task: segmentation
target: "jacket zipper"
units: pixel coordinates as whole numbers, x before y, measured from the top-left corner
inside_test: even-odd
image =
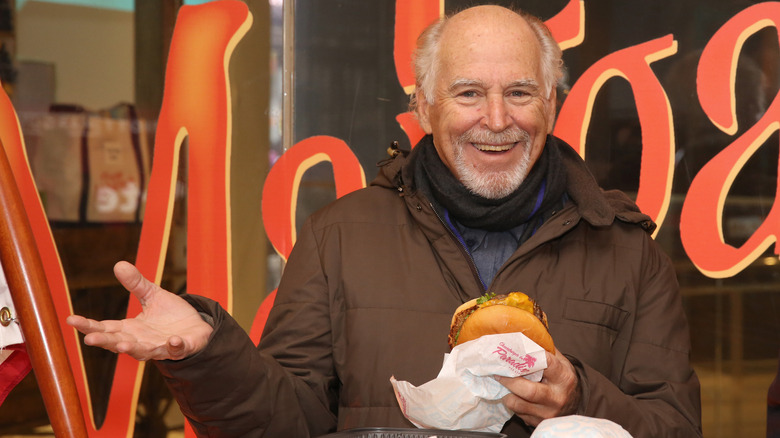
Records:
[[[430,202],[428,204],[431,209],[444,227],[448,232],[450,236],[455,242],[461,252],[467,260],[469,266],[472,274],[477,284],[484,293],[487,289],[481,278],[471,255],[465,247],[463,242],[456,236],[454,232],[442,218]]]

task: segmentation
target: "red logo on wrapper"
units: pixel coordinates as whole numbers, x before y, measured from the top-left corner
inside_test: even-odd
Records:
[[[537,359],[529,354],[526,354],[522,356],[518,354],[513,350],[501,342],[492,353],[498,356],[500,360],[501,360],[520,373],[527,373],[535,363]]]

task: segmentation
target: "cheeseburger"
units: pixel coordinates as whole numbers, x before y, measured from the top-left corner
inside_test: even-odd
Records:
[[[457,308],[453,316],[448,341],[450,348],[468,341],[476,339],[484,335],[518,332],[522,333],[543,348],[552,353],[555,349],[551,336],[548,331],[546,315],[535,302],[522,292],[512,292],[504,295],[498,295],[491,293],[465,303]]]

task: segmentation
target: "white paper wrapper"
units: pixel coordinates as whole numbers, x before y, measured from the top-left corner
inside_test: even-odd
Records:
[[[519,332],[486,336],[457,346],[445,356],[443,366],[437,378],[417,387],[405,381],[397,381],[394,377],[390,379],[400,406],[406,418],[420,428],[498,432],[513,414],[501,402],[501,398],[508,394],[508,390],[494,379],[495,375],[514,377],[523,376],[529,380],[540,381],[544,370],[547,366],[544,349]]]
[[[604,419],[587,417],[575,415],[546,419],[539,424],[531,436],[533,438],[567,438],[571,437],[584,438],[632,438],[632,436],[619,425],[611,421]]]

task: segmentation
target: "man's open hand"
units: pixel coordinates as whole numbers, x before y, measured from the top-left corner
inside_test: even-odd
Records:
[[[190,304],[180,297],[161,288],[147,279],[129,262],[119,262],[114,267],[114,274],[123,286],[141,302],[142,312],[135,317],[122,320],[110,320],[96,321],[76,315],[69,316],[66,321],[70,325],[86,335],[84,340],[87,345],[95,346],[119,353],[125,353],[138,360],[146,360],[183,359],[196,353],[204,348],[213,329]]]

